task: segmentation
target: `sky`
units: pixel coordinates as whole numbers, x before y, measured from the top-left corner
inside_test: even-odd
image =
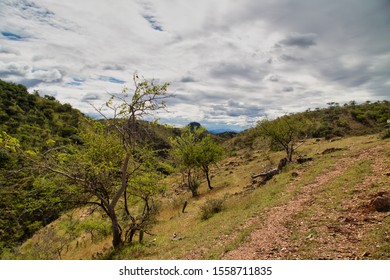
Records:
[[[242,130],[253,126],[264,117],[273,118],[284,114],[325,107],[330,102],[340,103],[390,100],[390,0],[239,0],[69,0],[65,1],[43,0],[0,0],[0,79],[25,85],[30,91],[39,90],[40,95],[51,95],[63,103],[68,103],[90,116],[97,115],[92,105],[99,106],[109,100],[109,94],[120,93],[125,86],[132,90],[132,77],[135,72],[146,79],[161,83],[170,82],[169,90],[174,96],[168,100],[168,112],[159,113],[159,121],[179,127],[195,120],[210,129]]]

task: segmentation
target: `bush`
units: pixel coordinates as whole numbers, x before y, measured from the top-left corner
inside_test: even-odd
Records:
[[[388,129],[383,133],[381,138],[384,139],[389,139],[390,137],[390,128]]]
[[[206,201],[202,207],[201,205],[201,218],[202,220],[206,220],[210,218],[215,214],[221,212],[224,208],[224,200],[222,199],[210,199]]]

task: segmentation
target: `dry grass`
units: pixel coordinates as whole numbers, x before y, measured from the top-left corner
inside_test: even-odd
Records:
[[[243,191],[246,186],[252,185],[252,175],[276,166],[280,158],[285,155],[281,152],[271,152],[246,148],[235,152],[234,155],[223,160],[212,171],[214,190],[208,190],[205,180],[201,182],[198,197],[192,198],[189,191],[176,194],[174,190],[182,180],[180,175],[170,176],[165,180],[171,187],[161,200],[161,208],[156,222],[151,231],[154,235],[145,235],[143,244],[136,243],[114,253],[108,249],[111,242],[109,234],[93,242],[85,231],[80,231],[78,236],[69,241],[70,247],[61,257],[68,259],[90,259],[100,251],[103,258],[126,259],[220,259],[230,252],[238,250],[252,239],[253,233],[262,228],[270,210],[282,209],[288,202],[297,199],[306,192],[306,188],[315,182],[321,175],[334,174],[335,164],[341,160],[356,157],[363,151],[387,145],[384,149],[383,164],[389,165],[389,141],[381,140],[376,136],[346,138],[333,142],[323,140],[309,139],[299,149],[298,154],[313,157],[313,161],[302,164],[290,164],[285,170],[264,185],[253,190]],[[317,194],[313,195],[311,205],[298,210],[294,213],[293,218],[280,223],[290,229],[289,242],[302,246],[302,254],[295,257],[293,254],[280,255],[285,258],[313,258],[316,246],[320,246],[324,227],[331,224],[336,231],[340,223],[337,215],[342,216],[345,210],[341,202],[346,198],[352,200],[358,195],[355,185],[364,184],[377,187],[366,188],[368,195],[389,186],[389,177],[382,177],[377,180],[366,181],[373,168],[374,161],[370,159],[363,159],[346,168],[346,173],[329,180]],[[377,217],[382,221],[374,227],[367,227],[367,234],[360,240],[361,250],[369,252],[368,256],[372,258],[390,258],[388,246],[383,245],[382,239],[388,240],[389,218]],[[224,201],[224,209],[205,220],[201,220],[201,207],[210,199]],[[322,155],[322,151],[329,148],[342,149],[333,153]],[[25,244],[36,243],[39,238],[40,232]],[[86,240],[83,246],[74,246],[84,235]],[[189,201],[186,211],[182,214],[182,207],[185,201]],[[61,219],[52,224],[55,228],[60,223],[66,223]],[[302,220],[307,227],[304,231],[299,224]],[[329,219],[323,216],[329,212],[333,213]],[[296,172],[298,177],[292,176],[292,172]],[[357,201],[359,207],[362,201]],[[97,221],[99,217],[93,217]],[[106,219],[101,221],[107,223]],[[376,247],[380,243],[380,248]]]

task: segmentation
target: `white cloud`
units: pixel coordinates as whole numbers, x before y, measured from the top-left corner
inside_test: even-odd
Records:
[[[34,79],[40,80],[43,82],[50,83],[57,82],[61,81],[63,75],[61,73],[58,69],[52,69],[50,70],[38,70],[31,73],[31,78]]]
[[[31,72],[31,68],[29,65],[22,63],[16,62],[4,63],[0,61],[0,76],[6,77],[13,76],[20,76],[22,77],[29,74]]]
[[[385,0],[372,1],[358,0],[327,1],[313,0],[284,1],[182,0],[82,0],[55,1],[47,0],[5,0],[0,2],[0,79],[21,82],[30,87],[56,96],[60,101],[70,103],[86,113],[94,113],[89,103],[102,104],[108,97],[107,92],[120,92],[124,84],[132,87],[131,74],[136,70],[148,79],[155,78],[162,82],[172,82],[170,89],[177,96],[169,102],[171,114],[163,115],[165,121],[183,124],[193,120],[206,123],[211,127],[227,125],[246,127],[264,114],[275,116],[283,113],[325,106],[328,101],[340,102],[373,100],[389,98],[390,86],[388,78],[390,73],[390,42],[387,38],[390,25],[389,2]]]

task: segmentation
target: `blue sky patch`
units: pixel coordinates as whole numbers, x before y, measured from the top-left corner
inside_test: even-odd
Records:
[[[16,41],[20,41],[24,38],[23,37],[17,34],[10,32],[1,32],[1,34],[5,37],[10,40]]]
[[[100,76],[99,79],[100,80],[109,82],[119,84],[123,84],[126,82],[124,81],[113,77],[105,76]]]
[[[159,31],[163,31],[163,30],[162,26],[157,23],[157,21],[156,21],[154,16],[146,15],[142,16],[147,20],[153,29]]]
[[[78,86],[82,85],[85,81],[84,79],[77,78],[73,78],[73,81],[66,84],[69,85],[74,86]]]

